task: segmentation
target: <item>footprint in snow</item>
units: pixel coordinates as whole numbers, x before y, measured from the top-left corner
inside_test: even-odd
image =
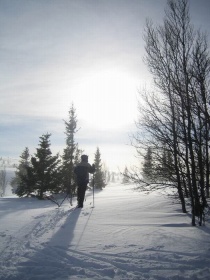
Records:
[[[82,213],[84,217],[85,216],[89,215],[89,212],[84,212]]]
[[[103,249],[105,250],[108,249],[116,247],[116,245],[112,244],[108,245],[105,245]]]

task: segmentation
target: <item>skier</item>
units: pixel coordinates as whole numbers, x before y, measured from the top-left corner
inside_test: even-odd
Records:
[[[86,188],[87,190],[87,185],[89,182],[89,173],[94,173],[95,171],[95,165],[90,165],[88,162],[88,156],[86,155],[82,155],[81,158],[81,162],[74,168],[74,172],[76,175],[77,183],[78,189],[77,187],[77,192],[78,208],[83,208],[83,204],[85,196]]]

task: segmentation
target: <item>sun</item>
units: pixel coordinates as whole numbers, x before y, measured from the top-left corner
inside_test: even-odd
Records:
[[[88,122],[97,127],[102,127],[106,129],[112,129],[117,128],[130,122],[130,121],[134,121],[134,113],[136,110],[137,81],[131,76],[125,72],[112,69],[104,70],[89,73],[85,78],[81,79],[80,84],[74,87],[75,104],[80,118],[84,119]]]

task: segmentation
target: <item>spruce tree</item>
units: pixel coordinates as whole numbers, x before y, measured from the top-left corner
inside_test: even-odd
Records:
[[[161,148],[158,154],[154,168],[154,171],[155,177],[158,181],[162,181],[163,182],[168,180],[168,169],[167,156],[167,152],[165,146],[163,146],[162,150]]]
[[[15,177],[11,180],[11,184],[13,192],[17,194],[19,196],[27,195],[28,196],[33,191],[32,176],[31,164],[30,157],[31,159],[28,147],[26,147],[20,156],[20,159],[19,164],[15,173]]]
[[[104,188],[106,184],[105,185],[105,180],[103,170],[102,172],[101,156],[99,148],[97,146],[97,150],[96,150],[94,162],[95,166],[94,183],[94,185],[96,189],[100,189]]]
[[[36,186],[36,178],[34,172],[34,170],[32,166],[27,166],[26,169],[26,174],[22,173],[18,176],[20,176],[20,180],[18,184],[17,188],[15,192],[17,195],[21,197],[25,195],[30,196],[36,189],[35,184]]]
[[[172,153],[168,150],[167,150],[165,146],[163,146],[162,150],[160,149],[159,153],[156,159],[155,164],[153,164],[153,179],[156,178],[156,180],[161,182],[163,183],[169,181],[173,180],[172,179],[173,174],[175,174],[174,166],[173,161]]]
[[[43,200],[43,196],[46,191],[50,191],[52,193],[56,192],[55,193],[59,192],[60,186],[61,177],[60,170],[60,162],[58,154],[56,156],[52,156],[52,153],[50,148],[51,144],[49,139],[51,135],[52,134],[45,134],[40,137],[39,149],[37,147],[37,151],[34,157],[32,157],[31,161],[32,165],[33,179],[35,183],[34,188],[34,190],[38,192],[38,198]]]
[[[129,183],[129,178],[128,169],[126,166],[123,173],[123,176],[122,183],[125,184]]]
[[[144,157],[143,167],[142,170],[142,174],[145,181],[149,181],[152,177],[153,169],[153,164],[152,151],[151,147],[148,147],[146,154]]]
[[[63,159],[62,170],[62,186],[63,190],[67,192],[72,194],[75,193],[76,188],[76,184],[74,172],[74,167],[78,162],[81,154],[81,150],[78,148],[78,144],[75,141],[75,134],[77,131],[77,122],[76,111],[73,104],[72,105],[69,111],[69,117],[68,121],[63,121],[65,122],[66,132],[65,130],[66,138],[66,147],[64,150],[62,158]]]

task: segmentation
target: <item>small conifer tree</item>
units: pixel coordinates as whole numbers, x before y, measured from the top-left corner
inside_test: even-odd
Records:
[[[153,164],[152,151],[151,147],[148,147],[146,154],[144,157],[143,167],[142,170],[142,174],[145,181],[149,181],[152,177],[153,171]]]
[[[124,171],[122,175],[123,175],[122,183],[125,184],[129,183],[129,178],[128,169],[129,168],[125,167]]]
[[[51,144],[49,139],[51,135],[52,134],[45,134],[40,137],[39,149],[37,147],[37,151],[34,157],[32,157],[31,161],[32,165],[32,169],[34,186],[34,190],[38,192],[38,198],[43,200],[43,196],[46,191],[51,191],[49,192],[55,193],[59,192],[61,177],[60,166],[60,162],[58,154],[56,156],[52,156],[52,153],[50,148]]]
[[[106,183],[105,182],[104,174],[102,170],[101,157],[100,151],[98,147],[97,146],[97,150],[96,150],[94,162],[95,166],[94,183],[95,188],[97,189],[101,189],[105,187]]]
[[[75,134],[77,131],[77,122],[76,111],[73,104],[72,105],[69,111],[69,120],[67,121],[63,121],[65,122],[66,130],[65,132],[66,136],[66,147],[64,150],[62,158],[63,159],[62,170],[62,186],[63,190],[68,192],[72,194],[75,193],[76,188],[76,184],[74,172],[74,167],[79,161],[82,151],[78,148],[78,144],[75,141]]]
[[[15,177],[11,180],[11,184],[13,192],[17,194],[19,196],[27,195],[28,197],[33,190],[33,184],[29,184],[32,183],[32,176],[31,163],[30,158],[31,158],[28,147],[26,147],[20,156],[20,159],[19,164],[15,173]]]
[[[163,182],[168,180],[170,181],[173,175],[174,173],[175,175],[173,160],[172,153],[164,147],[160,151],[158,157],[158,158],[155,165],[154,172],[153,176],[155,176],[155,179]]]

